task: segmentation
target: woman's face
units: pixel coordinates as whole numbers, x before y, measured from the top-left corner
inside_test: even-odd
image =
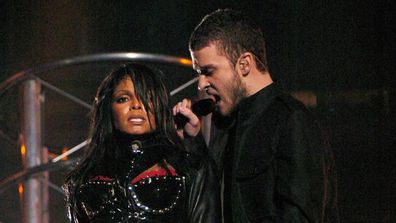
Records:
[[[121,132],[129,134],[138,135],[153,132],[156,128],[155,117],[151,111],[147,112],[142,102],[138,100],[134,90],[134,84],[129,76],[120,82],[116,87],[113,93],[112,100],[112,105],[113,123],[115,128]]]

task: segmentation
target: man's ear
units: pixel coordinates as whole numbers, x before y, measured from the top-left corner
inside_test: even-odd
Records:
[[[243,76],[247,76],[252,68],[253,62],[252,64],[253,55],[251,53],[247,52],[241,55],[238,61],[238,68]]]

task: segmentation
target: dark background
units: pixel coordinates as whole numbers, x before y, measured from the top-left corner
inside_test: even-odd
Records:
[[[396,222],[396,148],[395,123],[396,98],[395,83],[396,41],[395,2],[390,0],[308,1],[280,1],[272,0],[250,1],[197,1],[193,0],[175,1],[148,0],[142,1],[44,1],[0,0],[0,83],[19,71],[62,59],[97,53],[122,52],[140,52],[170,55],[189,58],[187,44],[190,33],[204,15],[218,8],[229,7],[243,11],[256,19],[265,31],[270,70],[274,78],[281,80],[286,90],[292,92],[311,91],[317,96],[317,105],[311,109],[317,114],[328,133],[333,149],[338,170],[339,208],[342,222]],[[63,147],[72,147],[85,139],[88,122],[87,117],[88,110],[45,90],[44,144],[52,154],[59,154]],[[0,99],[0,181],[22,169],[17,141],[19,127],[18,88],[7,91]],[[89,64],[42,73],[41,78],[62,89],[91,104],[99,81],[116,65],[112,64]],[[0,195],[0,223],[21,222],[21,210],[16,185]],[[50,189],[50,222],[66,222],[63,195]],[[180,69],[170,65],[157,64],[168,74],[170,86],[174,87],[194,76],[189,68]],[[67,170],[51,173],[51,181],[60,185]],[[183,95],[194,95],[194,87],[190,87]]]

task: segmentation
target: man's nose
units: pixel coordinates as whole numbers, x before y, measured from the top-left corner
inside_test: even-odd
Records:
[[[198,90],[201,91],[205,91],[209,88],[210,84],[207,79],[205,75],[199,75],[198,80]]]

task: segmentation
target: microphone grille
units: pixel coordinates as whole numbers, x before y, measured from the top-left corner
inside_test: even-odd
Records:
[[[211,99],[202,99],[192,105],[192,109],[193,113],[194,113],[198,116],[205,116],[214,111],[215,107],[215,102]]]

